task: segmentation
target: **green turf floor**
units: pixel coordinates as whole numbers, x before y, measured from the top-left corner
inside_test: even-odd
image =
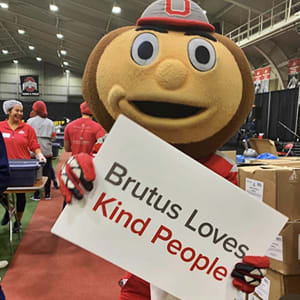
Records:
[[[0,260],[6,260],[10,263],[12,257],[10,248],[9,235],[9,225],[2,226],[0,225]],[[32,193],[26,193],[26,205],[23,217],[22,218],[22,232],[24,233],[39,202],[31,200]],[[20,242],[18,233],[13,233],[13,244],[14,254]],[[0,222],[4,214],[5,210],[1,204],[0,207]],[[0,270],[0,277],[3,278],[6,271],[9,266]],[[53,167],[55,168],[57,160],[53,160]]]

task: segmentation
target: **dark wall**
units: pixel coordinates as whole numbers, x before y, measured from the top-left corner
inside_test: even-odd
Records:
[[[80,111],[80,103],[73,103],[69,102],[65,103],[52,102],[46,103],[48,111],[48,118],[49,118],[54,121],[59,121],[64,119],[65,118],[69,118],[67,119],[73,120],[81,116]],[[32,106],[33,102],[23,102],[24,120],[27,120],[31,111]],[[0,101],[0,119],[1,121],[5,119],[6,119],[6,117],[3,112],[2,107],[2,103],[5,101]]]
[[[281,122],[284,124],[294,132],[296,126],[297,120],[298,100],[299,92],[298,88],[295,89],[291,89],[276,91],[269,93],[265,93],[256,95],[255,102],[256,107],[260,109],[260,117],[256,121],[256,126],[257,132],[261,132],[264,133],[264,137],[274,140],[278,138],[282,141],[291,141],[295,139],[295,136],[282,126],[278,123]]]

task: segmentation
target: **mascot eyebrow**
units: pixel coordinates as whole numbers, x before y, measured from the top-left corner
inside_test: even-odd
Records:
[[[162,33],[168,33],[168,30],[167,29],[151,26],[141,26],[143,27],[139,27],[134,30],[139,31],[149,30],[156,31]]]
[[[198,35],[206,38],[211,40],[212,41],[217,42],[217,39],[213,36],[210,34],[206,32],[195,30],[191,30],[186,32],[185,31],[185,35],[189,36],[192,35]]]

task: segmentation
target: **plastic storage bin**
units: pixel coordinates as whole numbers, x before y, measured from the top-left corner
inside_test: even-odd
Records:
[[[61,149],[61,144],[59,143],[52,143],[52,146],[53,158],[56,158],[58,155],[60,147]]]
[[[37,173],[40,167],[40,165],[38,161],[34,159],[11,159],[10,161],[9,159],[10,178],[8,187],[22,187],[33,186],[36,181],[37,177]]]

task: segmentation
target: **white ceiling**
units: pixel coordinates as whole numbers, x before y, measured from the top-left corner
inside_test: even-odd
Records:
[[[89,54],[99,39],[106,33],[118,27],[135,24],[135,21],[139,18],[143,11],[154,0],[29,0],[10,0],[8,9],[0,9],[0,48],[9,50],[9,55],[0,54],[0,62],[25,57],[42,57],[44,61],[56,65],[61,66],[63,59],[69,63],[68,68],[75,72],[82,73]],[[211,23],[219,23],[225,34],[247,22],[249,17],[254,18],[283,2],[294,4],[300,10],[299,0],[195,0],[206,12]],[[257,68],[269,64],[271,60],[282,68],[282,74],[286,73],[287,61],[300,55],[300,36],[296,31],[296,25],[283,32],[253,45],[243,48],[253,68]],[[114,15],[110,12],[115,2],[123,9],[120,15]],[[54,3],[60,8],[58,12],[49,11],[49,4]],[[58,52],[60,48],[67,49],[66,57],[59,57]],[[64,36],[64,40],[57,40],[56,34],[59,30]],[[26,30],[26,35],[21,35],[16,31],[20,28]],[[28,49],[29,44],[35,46],[35,50],[32,51]],[[263,50],[264,55],[256,48]],[[0,0],[0,2],[7,2],[7,0]]]

